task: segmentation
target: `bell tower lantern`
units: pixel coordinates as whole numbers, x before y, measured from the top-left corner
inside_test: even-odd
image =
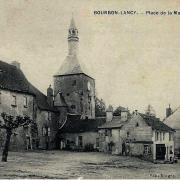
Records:
[[[68,50],[69,48],[68,54],[71,55],[77,55],[78,51],[77,53],[78,49],[78,43],[79,39],[78,35],[78,31],[75,24],[74,20],[72,17],[68,33]]]

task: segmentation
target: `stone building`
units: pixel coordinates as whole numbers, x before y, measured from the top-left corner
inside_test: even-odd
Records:
[[[88,150],[86,151],[95,150],[99,150],[99,141],[98,126],[99,126],[105,123],[105,118],[101,117],[99,117],[95,119],[81,119],[81,116],[79,115],[75,115],[69,114],[67,117],[66,123],[64,125],[60,130],[58,136],[59,136],[60,144],[59,143],[60,149],[73,150],[77,150],[81,151]]]
[[[126,122],[127,124],[127,122],[130,117],[130,113],[127,108],[126,108],[119,106],[118,110],[118,114],[117,111],[113,113],[113,108],[110,106],[109,106],[106,111],[106,123],[105,123],[98,127],[99,131],[99,151],[108,153],[117,154],[122,154],[122,145],[123,141],[124,133],[121,129]]]
[[[175,143],[175,149],[178,155],[180,152],[180,107],[179,107],[175,110],[173,112],[170,106],[166,109],[166,118],[164,119],[164,123],[171,127],[171,128],[175,129],[176,133],[175,131],[175,139],[174,137]]]
[[[78,53],[78,45],[79,41],[78,32],[72,17],[68,33],[68,54],[66,58],[58,71],[54,76],[54,93],[55,97],[54,104],[57,108],[57,104],[63,104],[64,110],[66,115],[61,123],[57,137],[60,149],[74,149],[83,150],[87,149],[87,146],[91,146],[91,149],[98,149],[98,126],[102,125],[105,121],[105,117],[103,118],[99,118],[95,117],[95,80],[88,74],[87,70],[79,60]],[[62,112],[62,105],[61,110]]]
[[[152,161],[173,161],[174,155],[174,130],[165,124],[157,118],[152,116],[148,116],[144,114],[138,113],[136,110],[129,119],[125,120],[120,117],[107,122],[99,127],[100,151],[107,152],[114,154],[128,155],[132,156],[136,156]]]
[[[58,116],[58,111],[49,105],[47,101],[47,97],[31,84],[26,78],[20,68],[20,64],[14,61],[12,65],[1,61],[0,62],[0,113],[4,112],[15,117],[19,115],[24,116],[26,115],[36,122],[37,127],[33,127],[29,126],[28,127],[18,128],[13,134],[11,141],[11,145],[10,143],[12,149],[24,149],[45,148],[49,148],[53,144],[52,142],[54,138],[54,131],[53,122],[55,117]],[[0,145],[2,148],[4,141],[4,131],[0,129]]]
[[[60,92],[64,98],[66,103],[67,104],[69,113],[81,115],[82,120],[83,119],[87,119],[87,118],[91,119],[95,118],[95,80],[88,74],[86,69],[84,65],[79,61],[78,54],[78,44],[79,42],[78,31],[75,25],[73,18],[72,18],[69,29],[68,34],[68,54],[66,58],[58,71],[54,76],[54,94],[55,96]]]
[[[174,129],[171,128],[165,124],[157,118],[153,116],[149,116],[141,113],[136,112],[132,115],[132,118],[124,125],[122,129],[125,133],[125,143],[128,150],[128,154],[132,155],[139,156],[145,159],[156,162],[157,161],[173,161],[174,155]]]

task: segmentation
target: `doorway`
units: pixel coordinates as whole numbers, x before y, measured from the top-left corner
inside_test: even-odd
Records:
[[[156,144],[156,160],[165,160],[166,149],[165,144]]]

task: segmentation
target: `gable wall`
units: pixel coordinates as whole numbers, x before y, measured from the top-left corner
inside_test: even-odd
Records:
[[[133,118],[130,119],[128,123],[123,126],[122,129],[126,131],[127,132],[129,132],[129,139],[135,139],[137,141],[152,141],[152,128],[146,124],[142,117],[139,115],[134,115]],[[137,127],[136,125],[138,122],[139,126]],[[127,137],[127,134],[126,135]]]

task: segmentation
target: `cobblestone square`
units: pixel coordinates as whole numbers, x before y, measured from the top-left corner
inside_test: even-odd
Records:
[[[150,162],[144,161],[134,157],[122,156],[115,156],[107,154],[96,152],[78,152],[56,151],[36,151],[34,152],[9,152],[8,161],[7,163],[0,162],[0,178],[64,178],[90,178],[88,179],[97,178],[101,178],[105,179],[114,178],[171,178],[180,178],[180,163],[174,164],[154,164]]]

